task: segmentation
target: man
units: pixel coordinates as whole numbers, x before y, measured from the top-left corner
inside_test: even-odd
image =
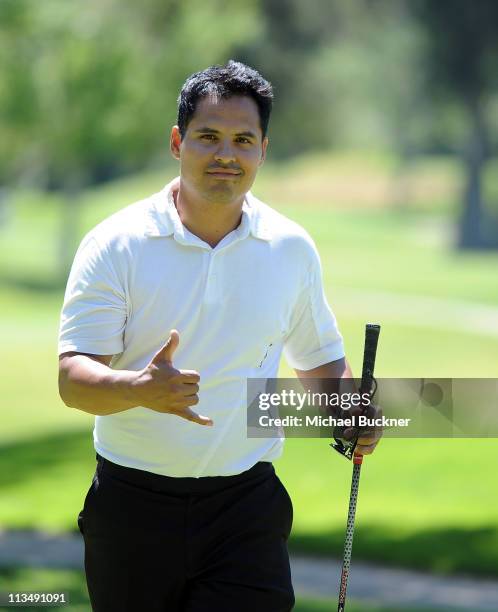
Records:
[[[286,544],[292,524],[292,504],[271,463],[283,451],[281,439],[248,439],[246,427],[246,381],[248,377],[275,378],[282,349],[300,377],[351,377],[336,322],[323,296],[319,259],[312,241],[301,228],[257,200],[249,191],[268,150],[267,128],[272,104],[272,86],[250,67],[231,61],[224,67],[212,67],[188,78],[179,97],[178,125],[171,130],[171,152],[180,163],[180,175],[160,192],[111,216],[86,236],[76,255],[66,291],[60,328],[60,395],[67,405],[96,415],[94,437],[98,466],[78,520],[85,542],[85,567],[92,606],[96,612],[131,611],[289,611],[294,603]],[[360,438],[359,452],[371,453],[377,440]]]

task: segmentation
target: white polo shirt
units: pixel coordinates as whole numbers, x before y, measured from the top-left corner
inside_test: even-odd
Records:
[[[137,370],[144,368],[167,339],[172,328],[178,329],[181,341],[172,361],[176,368],[197,370],[200,374],[199,404],[193,410],[213,418],[214,427],[201,426],[178,417],[139,407],[95,418],[94,442],[97,453],[117,464],[175,477],[232,475],[247,470],[259,461],[273,461],[282,453],[283,439],[247,438],[247,378],[276,378],[282,350],[291,366],[305,371],[344,356],[343,341],[323,292],[319,256],[309,235],[302,228],[247,193],[240,225],[213,248],[182,226],[172,195],[174,181],[157,194],[121,210],[98,225],[83,240],[77,252],[68,281],[61,318],[59,354],[70,351],[113,356],[111,368]]]

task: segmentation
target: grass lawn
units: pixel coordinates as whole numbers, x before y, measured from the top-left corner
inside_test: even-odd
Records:
[[[495,377],[498,360],[498,253],[456,253],[451,250],[451,221],[444,202],[431,213],[429,205],[395,211],[377,205],[327,208],[320,199],[302,206],[277,201],[277,207],[309,229],[321,252],[326,292],[340,322],[353,370],[359,373],[365,323],[374,319],[382,324],[377,365],[377,376]],[[63,289],[55,271],[58,254],[59,200],[52,196],[22,193],[0,230],[0,360],[7,369],[0,382],[3,412],[0,433],[0,527],[75,529],[75,520],[95,466],[91,437],[92,417],[64,406],[57,396],[56,336]],[[497,440],[385,440],[363,467],[355,538],[354,557],[445,572],[464,571],[498,575],[498,487],[491,467],[498,464]],[[328,448],[327,440],[288,440],[284,457],[275,465],[291,494],[296,508],[292,547],[320,554],[341,555],[352,466]],[[81,197],[79,236],[110,212],[161,187],[168,178],[153,172],[87,191]],[[263,178],[262,193],[277,193],[278,171]],[[284,363],[280,375],[292,375]],[[375,177],[375,164],[368,170]]]

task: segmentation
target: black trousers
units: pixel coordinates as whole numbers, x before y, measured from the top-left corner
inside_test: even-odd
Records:
[[[294,606],[287,545],[292,523],[292,502],[270,463],[259,463],[249,470],[239,475],[225,477],[173,478],[117,465],[97,456],[97,469],[77,522],[85,541],[85,571],[92,608],[94,612],[235,612],[289,612]]]

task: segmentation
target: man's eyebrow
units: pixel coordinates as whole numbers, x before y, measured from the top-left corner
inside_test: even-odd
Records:
[[[206,126],[205,127],[201,127],[195,130],[196,133],[202,133],[217,134],[221,133],[217,130]],[[250,131],[244,131],[242,132],[237,132],[236,135],[238,137],[242,137],[240,136],[256,139],[256,134]]]
[[[255,139],[256,137],[256,136],[253,132],[249,131],[245,131],[243,132],[238,132],[236,135],[240,137],[241,136],[247,137]]]
[[[207,127],[202,127],[195,130],[196,133],[209,133],[218,134],[219,132],[220,131]]]

